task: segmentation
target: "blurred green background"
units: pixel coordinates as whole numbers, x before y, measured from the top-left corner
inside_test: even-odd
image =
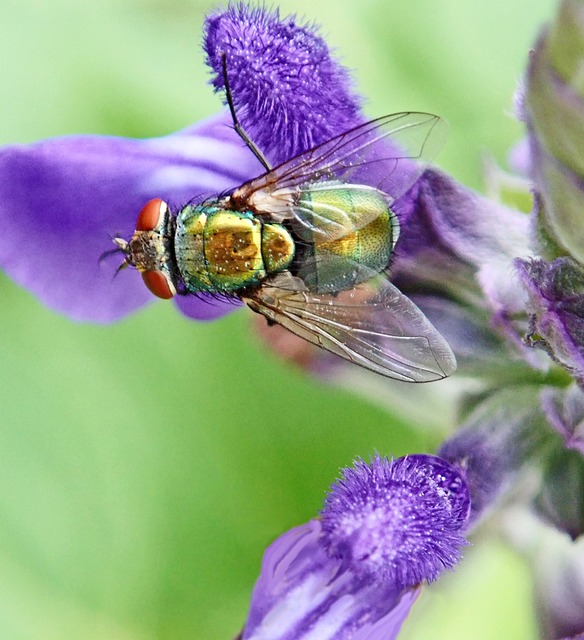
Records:
[[[277,360],[250,330],[250,313],[242,310],[211,324],[188,322],[170,304],[158,303],[119,324],[105,327],[78,325],[43,308],[29,294],[2,277],[0,336],[0,639],[5,640],[102,639],[119,640],[225,640],[234,637],[243,622],[264,547],[279,533],[314,516],[339,468],[376,450],[388,455],[435,449],[440,436],[412,420],[400,419],[362,397],[325,384]],[[202,21],[214,3],[191,0],[0,0],[0,143],[25,142],[56,135],[87,132],[143,137],[165,134],[218,111],[221,100],[211,92],[200,46]],[[280,8],[316,20],[368,100],[366,110],[371,117],[403,109],[437,112],[449,121],[452,134],[437,163],[471,186],[482,189],[481,154],[489,150],[500,163],[523,133],[512,117],[512,97],[538,29],[553,13],[552,0],[491,0],[488,4],[463,0],[345,0],[283,0]],[[401,636],[407,639],[524,639],[536,637],[527,567],[499,541],[481,535],[458,571],[427,590]]]

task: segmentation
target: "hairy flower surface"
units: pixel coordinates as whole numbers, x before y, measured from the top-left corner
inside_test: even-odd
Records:
[[[222,55],[226,56],[228,77],[234,100],[234,106],[243,125],[254,141],[273,164],[278,164],[364,122],[360,107],[361,100],[354,91],[349,74],[332,56],[328,46],[313,24],[306,24],[294,16],[281,17],[278,10],[269,11],[243,3],[233,2],[226,11],[221,11],[208,17],[205,29],[204,42],[208,63],[213,71],[213,85],[218,92],[225,90],[222,66]]]
[[[322,515],[322,521],[325,543],[330,554],[364,578],[368,577],[406,587],[425,581],[431,582],[446,568],[450,568],[459,561],[459,549],[464,543],[461,533],[461,522],[466,522],[469,510],[469,500],[464,481],[459,472],[438,458],[432,456],[414,455],[391,462],[376,456],[370,466],[359,460],[353,469],[346,470],[342,479],[333,488],[327,499]]]

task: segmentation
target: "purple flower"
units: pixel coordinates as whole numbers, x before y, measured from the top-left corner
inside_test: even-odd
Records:
[[[542,348],[557,362],[567,369],[576,380],[584,381],[584,269],[575,261],[569,258],[559,258],[550,263],[542,260],[523,261],[519,259],[516,263],[520,279],[528,294],[527,311],[530,317],[530,330],[527,339],[532,345]]]
[[[314,24],[304,24],[293,15],[281,18],[278,9],[271,11],[232,1],[226,11],[222,11],[208,17],[205,25],[204,46],[207,53],[207,61],[213,72],[213,85],[217,91],[224,91],[221,56],[226,53],[228,78],[232,90],[235,109],[242,124],[252,139],[273,165],[293,157],[363,122],[363,117],[360,111],[361,98],[354,92],[349,74],[332,56],[325,41],[318,33]]]
[[[230,116],[226,113],[172,135],[152,140],[136,140],[99,136],[73,136],[43,141],[29,145],[12,145],[0,149],[0,185],[2,233],[0,240],[0,266],[14,280],[37,296],[45,305],[78,321],[109,322],[116,320],[154,299],[131,269],[112,280],[120,260],[106,260],[100,268],[99,257],[112,246],[111,239],[115,234],[128,238],[134,230],[138,213],[150,198],[158,197],[168,201],[172,208],[228,190],[263,172],[262,166],[233,130]],[[327,47],[314,26],[300,25],[292,18],[279,19],[279,13],[232,4],[225,12],[213,15],[207,21],[205,42],[209,61],[215,72],[214,87],[221,88],[220,53],[229,53],[229,72],[235,104],[244,125],[272,163],[300,152],[362,122],[358,98],[352,93],[347,72],[331,57]],[[232,305],[215,300],[205,301],[193,296],[180,296],[179,306],[185,314],[200,319],[209,319],[225,313]]]
[[[457,469],[436,456],[414,455],[392,461],[376,456],[369,465],[359,460],[352,469],[346,469],[327,497],[321,518],[291,530],[276,540],[265,553],[261,574],[254,589],[249,616],[242,636],[243,640],[277,639],[360,640],[390,640],[395,637],[418,594],[420,583],[433,581],[446,569],[452,568],[460,559],[460,548],[466,544],[463,534],[470,507],[468,490],[464,478]]]
[[[410,197],[399,201],[398,206],[412,207],[409,211],[397,210],[408,221],[403,226],[396,259],[392,267],[393,278],[399,288],[410,295],[452,346],[462,372],[481,376],[499,367],[500,357],[520,357],[532,364],[534,359],[520,339],[520,329],[509,320],[524,310],[526,295],[517,277],[512,277],[514,259],[530,257],[530,221],[528,216],[479,195],[437,169],[429,168],[413,188]]]

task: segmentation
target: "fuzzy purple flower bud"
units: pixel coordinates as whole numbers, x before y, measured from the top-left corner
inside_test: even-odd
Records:
[[[414,455],[392,461],[376,456],[369,465],[359,460],[353,469],[345,470],[342,478],[332,487],[320,519],[289,531],[273,543],[264,556],[261,575],[254,589],[249,617],[242,636],[243,640],[315,639],[322,640],[390,640],[395,638],[417,595],[419,583],[434,581],[444,569],[451,568],[460,558],[460,549],[466,543],[462,533],[466,525],[470,503],[465,479],[455,468],[436,456]]]
[[[332,57],[325,40],[318,34],[316,25],[302,23],[294,16],[281,18],[277,9],[271,11],[241,3],[232,2],[227,9],[208,17],[205,25],[204,45],[208,63],[214,72],[213,85],[217,91],[225,89],[222,68],[222,54],[226,55],[227,72],[236,111],[246,131],[271,162],[277,164],[330,139],[363,122],[360,110],[361,100],[353,90],[349,73]]]
[[[357,575],[406,587],[425,581],[432,582],[444,569],[453,567],[460,559],[460,549],[464,542],[461,532],[461,524],[466,522],[470,506],[465,482],[459,472],[439,458],[432,456],[414,455],[391,462],[377,456],[370,465],[358,460],[353,469],[344,470],[343,478],[333,485],[322,513],[323,539],[330,556],[337,558]]]

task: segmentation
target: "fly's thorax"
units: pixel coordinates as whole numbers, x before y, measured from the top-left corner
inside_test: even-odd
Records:
[[[361,280],[370,277],[371,272],[379,273],[388,267],[399,232],[399,224],[389,206],[385,195],[370,187],[358,185],[329,185],[325,183],[308,188],[301,194],[299,205],[312,212],[315,220],[327,219],[324,229],[330,234],[330,240],[322,236],[316,237],[308,248],[312,255],[302,275],[309,287],[321,291],[336,291],[350,288]],[[323,228],[323,223],[319,221],[318,226]]]
[[[232,210],[225,207],[225,202],[219,201],[185,208],[178,214],[175,248],[178,267],[187,288],[191,291],[231,294],[250,286],[258,285],[269,273],[286,268],[292,259],[294,244],[287,230],[279,224],[265,224],[250,212]]]

